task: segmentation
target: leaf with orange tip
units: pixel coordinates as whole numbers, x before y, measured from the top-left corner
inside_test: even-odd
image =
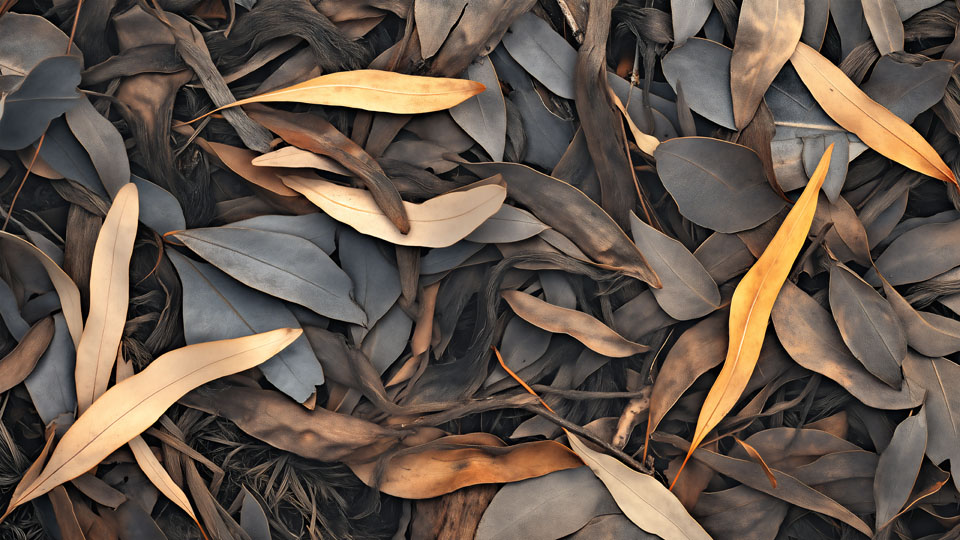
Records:
[[[722,368],[708,394],[700,413],[690,448],[684,460],[684,464],[710,431],[722,420],[739,399],[755,368],[773,307],[779,293],[808,234],[817,206],[818,194],[826,175],[833,149],[832,144],[824,154],[803,192],[762,254],[740,282],[733,295],[730,307],[728,352]]]
[[[800,42],[790,60],[804,84],[824,111],[843,128],[855,134],[868,146],[882,155],[909,168],[940,180],[957,185],[957,181],[950,168],[924,138],[906,122],[872,99],[859,88],[836,66],[814,49]]]

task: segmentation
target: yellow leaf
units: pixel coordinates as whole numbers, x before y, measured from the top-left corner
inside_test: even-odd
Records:
[[[62,437],[39,475],[29,482],[21,481],[4,517],[17,507],[90,470],[113,452],[147,429],[174,403],[191,390],[212,380],[254,367],[277,354],[300,336],[303,330],[285,328],[238,338],[191,345],[165,354],[154,360],[147,368],[110,388],[78,418]]]
[[[860,90],[840,69],[814,49],[800,42],[790,60],[805,85],[825,112],[843,128],[855,134],[869,147],[888,158],[914,170],[937,179],[957,185],[957,181],[953,173],[927,141],[908,124]]]
[[[736,287],[730,304],[728,352],[722,368],[704,402],[684,465],[706,436],[736,404],[752,374],[757,362],[772,309],[779,293],[808,234],[816,210],[818,194],[828,170],[833,149],[832,144],[826,150],[803,192],[762,254]]]
[[[506,197],[506,188],[500,185],[483,185],[462,191],[449,192],[418,204],[403,202],[410,225],[410,232],[405,235],[400,232],[379,208],[368,190],[345,187],[322,180],[314,180],[296,176],[284,176],[283,181],[287,186],[300,193],[333,218],[352,227],[361,233],[379,238],[397,245],[431,247],[447,247],[464,238],[487,219],[498,211]]]
[[[79,345],[80,340],[83,330],[83,324],[81,306],[81,299],[79,290],[71,278],[62,270],[58,264],[33,244],[19,237],[4,231],[0,231],[0,242],[5,243],[18,252],[34,257],[45,269],[60,299],[63,315],[75,347]]]
[[[75,374],[77,391],[78,409],[81,414],[106,390],[112,367],[115,361],[126,319],[129,297],[129,266],[138,224],[139,206],[136,184],[128,183],[118,192],[101,228],[94,251],[91,269],[90,286],[90,305],[87,320],[77,350]]]
[[[275,102],[294,102],[365,109],[370,111],[400,114],[415,114],[433,112],[448,109],[484,91],[485,85],[471,80],[408,75],[387,71],[366,69],[360,70],[336,72],[314,78],[292,86],[243,99],[210,112],[205,116],[226,108],[252,103]]]

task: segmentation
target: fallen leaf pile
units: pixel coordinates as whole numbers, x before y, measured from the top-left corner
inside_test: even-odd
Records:
[[[953,0],[0,0],[0,539],[329,539],[925,539],[960,538],[960,366],[960,4]]]

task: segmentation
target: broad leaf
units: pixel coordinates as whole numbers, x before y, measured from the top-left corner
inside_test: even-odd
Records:
[[[74,107],[79,103],[81,96],[77,89],[80,79],[82,60],[74,56],[54,56],[41,61],[26,75],[14,89],[0,98],[0,150],[15,150],[25,147],[40,137],[46,129],[48,123]]]
[[[876,515],[876,526],[878,530],[886,526],[890,520],[897,515],[909,498],[920,470],[927,442],[927,425],[926,408],[921,408],[919,413],[905,419],[897,428],[889,444],[880,457],[874,481],[874,496],[877,508]]]
[[[506,142],[507,118],[505,101],[492,60],[488,57],[481,57],[467,67],[466,77],[484,85],[486,89],[479,94],[450,109],[450,114],[454,121],[482,147],[494,161],[502,161]]]
[[[904,46],[904,29],[894,0],[861,0],[864,17],[866,21],[878,50],[882,56],[898,51],[902,51]]]

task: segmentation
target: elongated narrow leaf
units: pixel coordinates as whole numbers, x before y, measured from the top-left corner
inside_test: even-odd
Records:
[[[575,99],[574,76],[577,59],[577,51],[544,20],[528,11],[514,21],[502,39],[503,45],[510,54],[526,71],[554,93],[563,98]]]
[[[894,0],[861,0],[864,17],[870,30],[872,37],[881,55],[887,55],[894,52],[903,50],[904,44],[904,29]]]
[[[885,295],[903,326],[907,339],[907,343],[914,349],[924,355],[932,357],[948,355],[960,350],[960,321],[939,314],[918,311],[881,276]]]
[[[243,99],[215,110],[208,114],[227,108],[253,103],[276,102],[293,102],[332,106],[349,107],[398,114],[418,114],[448,109],[483,91],[485,85],[471,80],[416,76],[387,71],[366,69],[331,73],[281,89]]]
[[[666,539],[709,539],[710,537],[697,522],[688,513],[678,499],[653,477],[631,469],[615,458],[592,450],[575,435],[568,432],[567,435],[572,448],[605,485],[626,516],[643,530]]]
[[[56,262],[34,245],[19,237],[4,231],[0,231],[0,241],[6,244],[12,252],[31,257],[37,260],[45,269],[59,296],[65,320],[75,347],[79,344],[83,329],[80,292],[75,283],[60,267]]]
[[[501,294],[517,315],[535,326],[553,333],[564,333],[573,337],[594,351],[605,356],[617,358],[625,357],[649,350],[649,347],[629,341],[600,321],[585,313],[553,305],[528,294],[518,291],[505,291]]]
[[[90,282],[90,307],[84,331],[77,349],[76,376],[78,407],[81,414],[106,390],[126,320],[129,296],[129,267],[138,225],[139,207],[138,192],[135,184],[128,183],[118,192],[101,228],[93,255]]]
[[[916,482],[919,473],[927,443],[927,425],[926,408],[921,408],[920,412],[904,420],[897,428],[890,443],[880,456],[874,481],[874,496],[877,508],[876,517],[876,529],[881,529],[898,514],[908,500]]]
[[[960,463],[960,445],[955,444],[960,436],[960,395],[955,390],[960,384],[960,366],[945,358],[925,358],[910,352],[903,364],[904,377],[910,382],[914,383],[926,391],[924,406],[927,416],[927,439],[925,453],[934,464],[940,464],[949,459],[952,467]],[[960,480],[954,475],[953,480],[955,485],[960,484]]]
[[[242,283],[276,297],[303,305],[317,313],[334,319],[359,324],[367,322],[364,313],[351,297],[352,281],[316,244],[298,236],[256,229],[237,229],[229,227],[215,227],[181,231],[174,236],[196,253]]]
[[[462,239],[499,210],[506,196],[507,189],[499,185],[483,185],[464,191],[447,193],[418,204],[403,202],[410,225],[410,232],[405,235],[399,232],[378,207],[368,191],[341,186],[330,182],[294,176],[284,176],[284,183],[303,195],[333,218],[352,227],[361,233],[379,238],[398,245],[432,247],[447,247]]]
[[[486,151],[494,161],[502,161],[506,142],[507,118],[505,99],[497,77],[497,73],[492,60],[488,57],[481,57],[467,67],[466,77],[485,85],[485,90],[479,94],[450,109],[450,114],[454,121]]]
[[[869,97],[861,90],[835,65],[807,45],[799,43],[790,61],[805,85],[825,112],[843,128],[854,133],[868,146],[886,157],[907,167],[932,177],[957,185],[957,181],[953,173],[927,141],[908,124]]]
[[[171,405],[191,390],[212,380],[254,367],[280,351],[299,337],[302,330],[279,329],[270,332],[229,340],[205,343],[181,348],[158,357],[144,370],[109,389],[81,415],[60,440],[40,474],[21,490],[11,502],[6,515],[16,507],[48,492],[55,487],[88,471],[114,451],[141,433],[157,420]]]
[[[634,240],[650,265],[660,278],[663,288],[651,290],[659,304],[667,314],[678,320],[687,320],[699,318],[716,310],[720,303],[720,293],[714,281],[696,258],[678,241],[666,235],[638,219],[635,214],[631,213],[631,227]]]
[[[353,175],[350,171],[331,158],[301,149],[295,146],[287,146],[254,158],[249,162],[256,167],[277,168],[313,168],[341,175],[348,176]]]
[[[730,307],[728,352],[722,368],[708,394],[699,416],[686,461],[704,438],[734,406],[750,378],[757,361],[773,306],[782,287],[806,238],[816,210],[818,195],[828,169],[833,146],[827,149],[804,191],[763,253],[737,286]]]
[[[804,3],[796,0],[745,0],[741,7],[736,38],[730,62],[730,81],[734,115],[737,129],[743,129],[751,121],[764,94],[776,76],[795,50],[803,29]]]
[[[277,195],[295,197],[297,193],[284,185],[278,174],[281,170],[277,168],[265,166],[255,166],[251,163],[259,155],[250,150],[214,142],[209,142],[197,137],[198,144],[206,151],[216,156],[222,164],[246,180]]]

